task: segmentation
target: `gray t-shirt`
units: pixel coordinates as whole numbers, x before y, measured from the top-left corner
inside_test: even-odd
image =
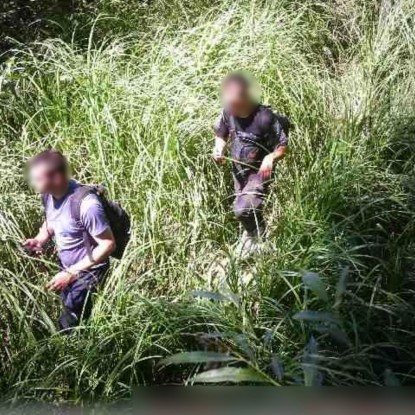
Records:
[[[54,235],[60,261],[63,268],[71,267],[89,254],[85,245],[84,236],[85,229],[89,235],[90,246],[93,248],[96,244],[93,238],[101,235],[110,228],[102,203],[97,196],[93,194],[89,194],[82,200],[80,208],[80,224],[73,218],[71,212],[71,200],[76,189],[80,184],[71,180],[69,187],[69,191],[62,199],[56,200],[49,194],[45,199],[45,207],[47,227]]]

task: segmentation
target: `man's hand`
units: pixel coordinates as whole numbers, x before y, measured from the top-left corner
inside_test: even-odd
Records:
[[[66,271],[61,271],[47,284],[46,288],[50,290],[51,291],[61,291],[65,289],[72,281],[74,281],[75,277],[74,275]]]
[[[23,243],[23,247],[27,250],[31,252],[37,253],[41,253],[42,251],[43,244],[37,239],[35,238],[31,238],[33,239],[28,239]]]
[[[38,233],[35,237],[35,238],[28,239],[23,243],[23,247],[26,251],[33,252],[37,254],[41,253],[42,251],[43,246],[49,241],[52,236],[53,232],[49,231],[46,221],[44,221]]]
[[[263,160],[260,168],[259,171],[262,176],[263,179],[266,180],[271,178],[272,171],[275,159],[275,157],[274,153],[273,153],[266,155]]]
[[[221,165],[223,164],[225,160],[223,152],[224,152],[223,149],[221,149],[217,147],[215,147],[213,151],[213,152],[212,156],[215,162]]]
[[[216,137],[215,140],[215,145],[214,147],[212,156],[215,162],[221,165],[224,163],[225,159],[224,155],[227,143],[226,144],[226,140],[220,137]]]
[[[285,146],[280,146],[275,149],[274,152],[269,154],[264,158],[260,168],[259,171],[262,176],[264,180],[270,179],[272,174],[272,170],[275,162],[285,157],[286,154],[288,150],[288,147],[284,145]]]

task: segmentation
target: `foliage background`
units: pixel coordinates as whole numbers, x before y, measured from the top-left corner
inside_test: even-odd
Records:
[[[111,0],[73,3],[65,9],[60,2],[13,2],[3,6],[8,18],[2,26],[4,54],[0,77],[0,259],[1,392],[4,399],[33,399],[59,401],[112,400],[128,396],[135,385],[219,382],[257,382],[276,385],[413,385],[414,351],[414,246],[413,181],[414,115],[414,0],[259,1],[153,1]],[[61,337],[54,328],[60,301],[42,288],[57,269],[53,258],[29,259],[18,250],[18,242],[35,233],[41,219],[40,201],[26,186],[22,168],[28,157],[52,145],[68,154],[77,180],[106,183],[112,197],[119,199],[134,217],[134,237],[125,260],[114,263],[107,286],[98,296],[92,319],[70,337]],[[218,86],[223,75],[238,68],[251,71],[262,85],[263,100],[293,120],[290,156],[278,166],[277,179],[267,206],[270,234],[267,252],[252,261],[239,261],[232,252],[240,230],[231,213],[232,188],[228,166],[222,171],[209,160],[212,139],[211,126],[220,109]]]

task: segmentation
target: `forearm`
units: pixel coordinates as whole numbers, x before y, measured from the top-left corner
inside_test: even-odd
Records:
[[[215,139],[215,150],[217,154],[219,154],[223,155],[224,152],[227,144],[227,141],[224,139],[220,137],[216,136]]]
[[[276,147],[272,154],[273,156],[273,160],[276,161],[280,160],[283,158],[284,158],[288,151],[288,147],[286,146],[280,146]]]
[[[83,271],[87,271],[94,266],[103,262],[107,259],[115,248],[115,244],[111,242],[107,242],[109,243],[102,244],[95,247],[90,255],[88,255],[81,260],[77,263],[69,267],[67,270],[70,274],[76,275]]]
[[[52,236],[52,233],[48,230],[46,221],[44,222],[39,230],[39,231],[35,238],[39,243],[42,246],[48,242]]]

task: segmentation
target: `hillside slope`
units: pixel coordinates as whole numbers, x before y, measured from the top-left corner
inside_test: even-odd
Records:
[[[126,0],[116,7],[108,0],[80,17],[89,23],[72,36],[56,37],[18,47],[0,72],[0,327],[2,334],[0,389],[4,398],[19,397],[47,400],[115,399],[129,394],[134,384],[189,383],[194,374],[231,365],[247,371],[220,371],[210,380],[259,381],[271,384],[381,385],[394,383],[413,384],[414,349],[414,220],[413,199],[415,80],[414,29],[414,0],[384,1],[217,1],[210,7],[174,0],[166,8],[160,0],[136,9]],[[106,288],[99,294],[92,319],[69,339],[58,335],[54,325],[60,300],[44,290],[44,284],[57,269],[53,258],[28,259],[16,248],[19,241],[35,232],[42,216],[39,198],[31,193],[24,180],[23,167],[29,156],[52,145],[68,155],[77,180],[106,184],[112,197],[120,200],[134,218],[134,236],[124,261],[114,262]],[[254,261],[237,261],[232,250],[240,232],[231,212],[231,182],[229,166],[220,170],[210,159],[212,140],[211,126],[220,109],[218,87],[223,76],[235,69],[249,70],[261,84],[263,101],[289,116],[295,126],[290,137],[290,155],[277,167],[277,178],[267,205],[270,238],[267,251]],[[225,356],[205,354],[180,355],[168,364],[186,360],[190,365],[158,365],[161,359],[176,353],[191,351],[226,353],[233,357],[231,363],[205,363]]]

